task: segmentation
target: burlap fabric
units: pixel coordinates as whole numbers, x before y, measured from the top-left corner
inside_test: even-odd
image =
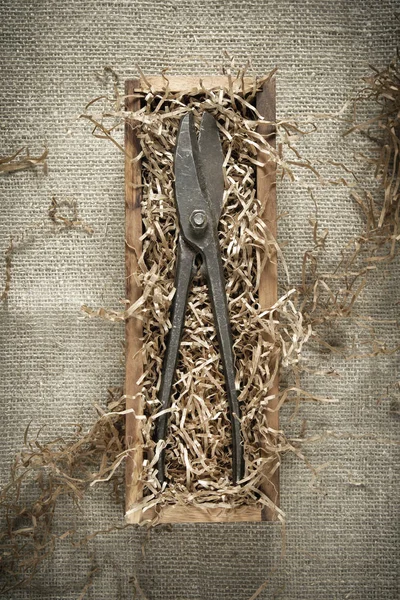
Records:
[[[395,52],[398,29],[395,0],[354,2],[250,0],[246,2],[124,0],[119,2],[15,2],[3,0],[1,26],[1,154],[9,153],[25,144],[37,152],[45,142],[50,150],[48,175],[23,172],[1,178],[1,240],[5,249],[10,234],[44,218],[52,197],[77,199],[81,216],[96,229],[92,238],[77,230],[51,236],[41,227],[14,256],[10,299],[1,309],[1,474],[4,482],[14,452],[21,446],[24,430],[31,420],[33,429],[46,423],[48,437],[69,431],[71,423],[83,422],[87,427],[93,418],[92,402],[104,402],[107,387],[123,383],[122,343],[123,325],[80,319],[80,305],[118,307],[118,298],[124,296],[124,193],[123,156],[111,145],[92,138],[86,123],[74,120],[88,100],[105,92],[96,75],[108,64],[117,70],[122,80],[136,74],[137,62],[146,73],[157,73],[164,65],[181,74],[218,74],[224,49],[233,54],[239,64],[251,57],[255,72],[263,74],[278,64],[277,116],[337,111],[359,86],[359,79],[368,72],[368,63],[383,67]],[[309,405],[300,409],[311,433],[334,429],[341,437],[307,447],[307,456],[314,466],[328,464],[315,485],[303,463],[292,456],[285,457],[282,472],[282,506],[287,514],[287,557],[281,561],[281,528],[272,524],[184,525],[147,532],[133,529],[96,537],[87,547],[77,552],[65,541],[28,589],[10,592],[9,599],[78,599],[93,561],[99,568],[86,597],[98,600],[145,598],[152,600],[249,600],[263,582],[270,580],[258,598],[307,599],[398,599],[398,452],[395,446],[375,439],[396,439],[398,425],[387,389],[398,377],[397,355],[347,363],[326,353],[309,357],[313,363],[339,371],[339,378],[309,380],[315,392],[339,399],[338,405]],[[303,187],[283,183],[278,186],[279,207],[291,215],[280,223],[280,239],[288,241],[285,251],[293,281],[298,281],[302,252],[312,244],[307,218],[313,211],[313,202]],[[319,189],[319,221],[330,229],[328,249],[332,256],[360,228],[360,217],[345,188]],[[122,512],[109,497],[109,490],[99,490],[88,495],[78,516],[67,503],[58,508],[58,530],[77,528],[88,533],[122,520]],[[384,319],[395,318],[399,286],[398,267],[378,273],[365,297],[362,312]],[[353,150],[364,148],[362,141],[342,140],[343,124],[324,124],[322,131],[308,138],[301,149],[310,157],[350,160]],[[393,347],[399,338],[394,324],[381,326],[381,338]],[[352,335],[344,326],[331,334],[338,344]],[[284,428],[297,430],[285,409],[282,418]]]

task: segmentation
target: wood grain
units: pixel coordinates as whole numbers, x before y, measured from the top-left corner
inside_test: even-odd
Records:
[[[140,161],[135,160],[140,151],[140,144],[134,128],[140,126],[133,121],[127,121],[125,127],[125,255],[126,277],[126,297],[131,305],[139,299],[142,292],[136,280],[135,275],[138,270],[138,258],[141,254],[142,250],[140,238],[142,234],[141,201],[141,168]],[[132,316],[126,322],[125,330],[126,340],[126,360],[125,381],[126,409],[133,409],[138,416],[143,414],[142,402],[139,393],[141,388],[137,383],[143,373],[142,350],[142,321]],[[128,449],[132,448],[126,462],[126,511],[142,497],[142,484],[140,480],[143,460],[141,426],[140,421],[131,413],[126,415],[126,444]],[[137,111],[140,107],[140,99],[133,96],[135,88],[138,84],[138,80],[128,80],[125,85],[126,103],[126,111]]]
[[[127,439],[130,448],[134,448],[128,458],[126,472],[126,523],[146,522],[157,516],[159,523],[263,521],[276,519],[275,511],[252,506],[236,509],[206,508],[175,505],[166,506],[159,511],[152,509],[148,511],[129,514],[129,509],[142,498],[143,488],[140,479],[143,458],[140,423],[132,414],[128,414],[126,424]],[[125,172],[126,194],[126,291],[128,300],[133,304],[140,296],[141,291],[132,275],[137,269],[137,259],[141,251],[140,236],[142,232],[142,223],[140,206],[141,198],[141,170],[139,161],[131,162],[140,152],[139,140],[136,134],[135,123],[127,123],[125,130],[125,145],[126,153]],[[127,408],[133,408],[138,416],[144,412],[140,400],[132,398],[141,390],[136,383],[143,372],[141,349],[142,328],[139,320],[132,318],[126,322],[126,380]],[[265,202],[264,218],[273,236],[276,237],[276,172],[274,163],[268,163],[263,167],[257,167],[257,196]],[[207,89],[229,87],[228,76],[198,77],[173,76],[168,78],[169,89],[173,92],[183,91],[187,92],[201,89],[200,80]],[[141,79],[130,80],[126,82],[126,110],[133,111],[140,109],[140,101],[134,95],[150,84],[155,92],[165,89],[167,82],[162,76],[145,76]],[[263,308],[269,308],[277,301],[277,268],[275,256],[272,261],[266,264],[260,286],[260,303]],[[275,121],[275,82],[273,78],[264,84],[262,89],[257,95],[257,109],[268,120]],[[275,503],[279,503],[279,472],[276,472],[270,480],[265,482],[262,489]],[[268,424],[276,430],[279,425],[279,417],[277,413],[268,413]],[[268,124],[259,128],[260,134],[267,135],[274,131]],[[234,82],[234,92],[240,91],[241,82]],[[245,78],[245,84],[251,85],[253,78]],[[271,394],[279,388],[277,379]],[[274,144],[274,138],[269,141]]]
[[[174,93],[176,92],[195,93],[203,88],[210,90],[223,87],[229,89],[230,83],[228,76],[168,76],[164,77],[160,76],[146,75],[136,80],[135,91],[140,91],[145,88],[151,87],[156,92],[160,92],[166,89],[167,85],[169,90]],[[239,92],[242,88],[242,82],[247,86],[252,87],[254,79],[251,77],[244,77],[243,79],[235,80],[233,79],[231,83],[233,92]]]
[[[183,523],[206,522],[210,523],[225,522],[258,522],[262,521],[262,509],[252,506],[246,506],[235,509],[229,509],[214,507],[209,507],[205,508],[189,506],[183,506],[176,504],[163,507],[158,513],[154,510],[145,511],[141,516],[141,522],[150,521],[158,515],[157,523]],[[126,522],[130,524],[139,522],[134,514],[126,516]]]
[[[277,236],[276,172],[276,162],[265,162],[265,156],[260,153],[257,160],[266,163],[261,167],[257,167],[257,197],[266,203],[263,214],[263,219],[275,240]],[[268,309],[277,301],[277,286],[278,280],[276,251],[274,250],[270,259],[266,264],[260,281],[259,298],[261,308]],[[266,120],[276,123],[276,89],[275,78],[265,82],[261,91],[257,93],[256,104],[257,110]],[[273,475],[265,480],[261,490],[279,507],[279,468]],[[275,125],[266,124],[259,126],[258,131],[261,135],[265,136],[270,144],[275,148]],[[279,411],[274,412],[268,411],[268,426],[275,430],[279,430]],[[279,384],[277,376],[269,393],[271,395],[275,394],[275,399],[269,403],[269,409],[277,409]],[[277,520],[277,513],[266,506],[263,510],[263,520]],[[274,370],[275,364],[271,362],[270,369]],[[270,441],[274,444],[274,439],[271,435]]]

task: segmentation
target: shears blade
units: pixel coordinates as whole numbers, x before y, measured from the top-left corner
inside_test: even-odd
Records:
[[[200,126],[199,142],[199,148],[204,176],[210,202],[210,206],[214,219],[216,226],[222,214],[224,187],[223,164],[224,160],[217,123],[213,116],[209,112],[204,112],[202,118]]]
[[[209,204],[208,194],[204,174],[202,168],[202,164],[196,130],[194,123],[194,118],[192,113],[188,113],[182,118],[178,133],[176,145],[174,166],[175,176],[175,194],[178,212],[181,219],[187,211],[191,211],[198,209],[208,208]]]
[[[224,187],[223,162],[224,158],[216,121],[210,113],[205,112],[201,121],[199,139],[197,136],[193,114],[189,113],[182,118],[178,134],[175,155],[175,184],[177,208],[182,224],[185,220],[184,213],[188,210],[203,209],[209,214],[213,221],[214,226],[217,227],[222,212]]]

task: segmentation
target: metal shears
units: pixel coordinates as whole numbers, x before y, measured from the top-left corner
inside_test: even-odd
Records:
[[[225,380],[232,433],[232,478],[235,485],[244,475],[243,447],[241,441],[240,412],[235,383],[235,369],[224,275],[217,229],[222,210],[224,186],[223,167],[223,154],[216,121],[209,112],[205,112],[202,117],[198,140],[192,112],[186,115],[181,120],[176,143],[174,164],[175,178],[175,198],[179,224],[179,235],[177,245],[175,284],[176,289],[170,313],[171,325],[163,365],[159,398],[161,404],[160,413],[171,406],[171,396],[188,299],[189,289],[193,277],[197,270],[196,258],[200,256],[210,295]],[[161,414],[156,421],[155,441],[166,440],[168,411]],[[163,484],[165,477],[165,450],[162,450],[157,465],[159,482]]]

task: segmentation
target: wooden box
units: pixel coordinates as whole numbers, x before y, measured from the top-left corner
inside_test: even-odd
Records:
[[[141,169],[140,160],[133,160],[140,154],[140,142],[136,135],[135,123],[128,123],[125,130],[125,194],[126,224],[126,297],[131,305],[138,300],[141,293],[132,275],[137,269],[137,258],[141,253],[140,237],[142,233],[141,204]],[[158,523],[211,522],[259,521],[277,520],[277,513],[267,508],[248,506],[237,509],[205,508],[176,505],[168,505],[158,511]],[[141,349],[142,326],[140,320],[133,317],[126,321],[126,376],[125,381],[126,409],[133,408],[137,416],[143,414],[143,408],[134,396],[141,390],[137,383],[142,374]],[[276,238],[276,191],[275,180],[276,164],[271,162],[262,167],[257,167],[257,196],[266,200],[266,208],[263,217],[272,233]],[[126,511],[142,498],[143,490],[138,478],[141,468],[143,458],[141,450],[132,450],[127,458],[126,477]],[[151,85],[152,90],[161,92],[166,87],[166,79],[160,76],[146,76],[143,80],[139,78],[125,81],[126,111],[138,111],[141,106],[141,100],[137,93]],[[276,259],[265,265],[259,292],[260,307],[268,309],[277,301],[277,276]],[[256,95],[256,106],[259,112],[267,121],[276,122],[275,97],[275,80],[272,78],[265,82]],[[185,91],[190,92],[200,88],[200,77],[168,77],[169,89],[173,92]],[[141,440],[140,420],[131,413],[126,415],[126,436],[128,448],[132,447]],[[279,503],[279,471],[276,471],[262,490],[278,507]],[[201,77],[202,86],[208,89],[228,87],[228,77],[224,76]],[[140,523],[152,519],[156,514],[151,508],[143,514],[136,512],[127,516],[127,523]],[[273,125],[259,125],[259,133],[267,135],[271,145],[275,142]],[[269,412],[268,420],[270,427],[276,430],[279,428],[279,412]],[[276,393],[279,386],[276,380],[271,393]],[[239,81],[232,85],[239,87]],[[264,162],[265,158],[260,156],[260,161]]]

